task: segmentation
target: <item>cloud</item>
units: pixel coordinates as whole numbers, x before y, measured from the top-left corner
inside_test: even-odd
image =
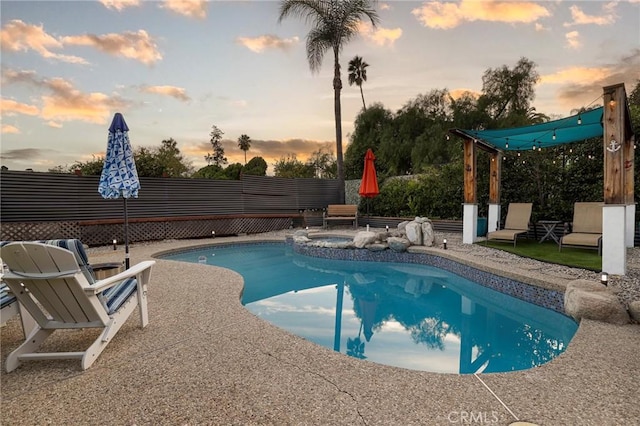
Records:
[[[602,88],[611,85],[623,83],[628,87],[635,87],[638,79],[638,69],[640,69],[640,49],[634,49],[629,55],[621,58],[615,63],[597,67],[571,67],[560,70],[552,74],[542,75],[539,84],[544,85],[554,85],[559,86],[555,93],[560,106],[570,109],[576,108],[576,105],[590,106],[594,104],[601,104]]]
[[[0,113],[4,116],[11,116],[17,113],[26,115],[35,116],[39,114],[39,109],[35,106],[17,102],[17,101],[9,99],[0,99]]]
[[[36,52],[44,58],[77,64],[87,64],[85,59],[75,56],[58,54],[51,51],[53,49],[63,49],[63,43],[45,32],[42,25],[39,26],[28,24],[20,20],[12,20],[7,23],[0,32],[0,43],[2,50],[12,52],[27,52],[31,50]]]
[[[359,25],[359,32],[364,38],[380,46],[384,46],[386,45],[391,46],[401,37],[403,32],[401,28],[390,29],[388,28],[378,27],[374,28],[371,23],[362,21]]]
[[[165,86],[141,86],[140,89],[141,92],[156,94],[173,97],[174,98],[181,101],[186,102],[190,101],[191,99],[186,93],[185,89],[173,86],[163,85]]]
[[[84,93],[75,88],[72,83],[61,78],[38,79],[34,72],[28,71],[17,71],[5,69],[2,74],[2,83],[6,85],[21,83],[33,86],[50,92],[41,96],[42,105],[39,116],[46,120],[53,120],[60,122],[77,120],[99,124],[105,124],[114,109],[124,109],[129,103],[118,97],[111,97],[102,93]]]
[[[89,34],[77,36],[68,36],[61,39],[63,43],[72,45],[89,46],[93,47],[108,54],[134,59],[147,65],[152,65],[163,58],[161,55],[154,40],[143,29],[136,32],[129,31],[119,34],[111,33],[113,34],[99,35]]]
[[[299,42],[299,38],[297,37],[286,39],[281,38],[275,35],[264,35],[256,37],[237,37],[236,42],[256,53],[260,53],[266,49],[276,49],[287,50]]]
[[[122,11],[126,8],[140,6],[141,2],[140,0],[99,0],[106,8],[110,9],[114,9],[118,11]]]
[[[582,43],[580,39],[580,35],[578,31],[572,31],[570,32],[565,34],[565,37],[567,42],[567,46],[572,49],[577,49],[581,47],[582,47]]]
[[[181,15],[192,18],[204,19],[207,15],[207,0],[165,0],[160,4],[160,8],[166,9]]]
[[[388,3],[381,3],[380,6],[380,10],[391,10],[392,8],[390,4]]]
[[[605,3],[602,7],[602,13],[595,15],[588,15],[583,12],[582,9],[575,5],[571,6],[570,9],[573,21],[562,24],[566,27],[581,25],[610,25],[616,22],[617,16],[615,13],[616,6],[617,6],[616,2],[611,2],[609,3]]]
[[[481,1],[471,0],[462,0],[456,3],[452,2],[445,3],[433,1],[423,3],[420,7],[413,9],[411,13],[426,27],[440,29],[450,29],[458,26],[465,22],[480,21],[514,23],[531,23],[551,15],[549,11],[539,3],[531,2],[507,2],[492,0]]]
[[[16,127],[11,125],[3,124],[2,125],[0,128],[0,133],[3,134],[19,134],[21,133],[19,129]]]
[[[29,160],[38,159],[45,155],[45,151],[49,151],[33,148],[27,148],[23,149],[15,149],[6,151],[0,154],[0,159],[7,160]]]

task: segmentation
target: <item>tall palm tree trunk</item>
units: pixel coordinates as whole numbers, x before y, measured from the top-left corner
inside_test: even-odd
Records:
[[[361,96],[363,104],[364,111],[366,111],[366,106],[363,93],[362,84],[359,85],[360,88]]]
[[[343,161],[342,142],[341,113],[341,106],[340,97],[342,86],[340,75],[339,52],[339,48],[334,46],[334,78],[333,82],[334,90],[334,106],[335,116],[336,138],[336,150],[338,187],[339,202],[345,204],[345,177]]]

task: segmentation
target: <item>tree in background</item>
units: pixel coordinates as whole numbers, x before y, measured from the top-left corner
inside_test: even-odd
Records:
[[[336,175],[336,162],[335,158],[330,150],[325,148],[322,148],[312,153],[306,164],[314,169],[314,177],[322,179],[335,179]]]
[[[394,118],[394,114],[389,110],[385,109],[381,103],[373,103],[366,111],[364,110],[356,117],[355,122],[354,131],[351,135],[350,141],[345,154],[345,171],[347,179],[361,179],[364,167],[364,159],[367,149],[371,148],[376,156],[376,170],[378,178],[382,178],[388,174],[388,167],[384,156],[379,155],[379,148],[382,143],[383,134],[390,132]]]
[[[224,133],[217,126],[213,125],[210,134],[210,142],[212,146],[213,152],[212,154],[208,154],[204,157],[208,165],[215,165],[221,167],[228,163],[227,159],[224,155],[224,149],[222,146],[222,136]]]
[[[531,108],[531,103],[535,98],[535,85],[540,78],[535,63],[523,57],[518,62],[512,70],[505,65],[499,68],[486,70],[482,78],[483,84],[482,94],[478,100],[478,109],[485,114],[485,123],[477,123],[485,128],[504,128],[517,127],[532,124],[528,119]]]
[[[279,22],[290,16],[302,18],[307,22],[311,23],[312,27],[307,36],[307,58],[312,72],[319,72],[324,55],[327,51],[332,50],[334,61],[334,76],[333,80],[334,96],[334,108],[336,135],[337,176],[339,183],[339,202],[345,202],[344,183],[345,177],[343,161],[340,94],[342,87],[340,72],[339,54],[345,44],[359,34],[360,24],[363,19],[368,19],[375,28],[380,19],[374,7],[375,0],[283,0],[280,5]]]
[[[75,173],[78,169],[82,175],[87,176],[100,176],[104,165],[104,157],[98,157],[92,156],[93,159],[85,162],[77,161],[68,167],[59,165],[54,167],[55,168],[48,169],[48,172],[53,173],[59,173],[68,174]]]
[[[361,96],[363,104],[363,108],[366,112],[366,106],[363,93],[362,87],[362,83],[367,80],[367,73],[366,69],[369,65],[360,56],[356,56],[349,62],[348,71],[349,72],[348,77],[349,85],[351,86],[355,84],[360,88]]]
[[[315,169],[312,164],[308,163],[307,164],[303,163],[296,158],[295,154],[289,154],[285,157],[281,157],[274,165],[274,174],[276,177],[293,178],[313,178],[315,175]]]
[[[251,144],[251,140],[249,136],[245,134],[242,134],[238,139],[238,146],[243,152],[244,150],[244,160],[245,166],[247,163],[246,156],[247,152],[250,148]]]
[[[265,160],[261,157],[254,157],[245,165],[241,173],[247,175],[262,176],[266,176],[266,173],[268,166]]]
[[[177,146],[177,142],[172,138],[162,141],[161,145],[157,150],[156,155],[159,163],[162,169],[162,176],[167,177],[189,177],[193,172],[191,165],[183,156]]]

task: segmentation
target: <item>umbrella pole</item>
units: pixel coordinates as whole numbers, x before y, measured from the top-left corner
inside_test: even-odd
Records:
[[[127,198],[123,196],[124,202],[124,214],[125,224],[124,228],[125,232],[125,265],[125,269],[129,269],[130,266],[128,238],[128,221],[127,202]]]

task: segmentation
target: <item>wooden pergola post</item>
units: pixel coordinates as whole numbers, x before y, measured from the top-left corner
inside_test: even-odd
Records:
[[[476,241],[478,208],[477,203],[477,154],[475,141],[473,139],[465,138],[464,143],[464,194],[463,217],[463,244],[472,244]]]
[[[500,199],[501,179],[502,157],[502,153],[499,151],[492,151],[491,155],[489,186],[488,226],[488,232],[492,232],[498,230],[500,221],[501,213]]]
[[[629,164],[625,162],[633,158],[633,145],[626,140],[632,138],[632,134],[626,135],[627,113],[627,99],[623,83],[603,88],[604,96],[603,124],[604,174],[604,193],[602,251],[602,270],[611,274],[624,275],[626,271],[627,223],[627,204],[630,195],[633,200],[633,183],[626,183],[630,176],[633,181],[633,161]],[[627,168],[631,168],[630,174]]]

